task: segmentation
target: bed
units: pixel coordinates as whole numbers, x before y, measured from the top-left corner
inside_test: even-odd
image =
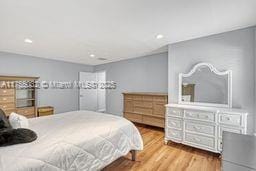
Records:
[[[121,117],[89,111],[74,111],[55,115],[29,119],[29,128],[35,131],[38,135],[38,139],[32,143],[22,144],[5,147],[0,147],[0,171],[73,171],[96,170],[100,170],[118,158],[125,155],[131,151],[143,150],[143,144],[141,136],[136,127],[129,121]]]

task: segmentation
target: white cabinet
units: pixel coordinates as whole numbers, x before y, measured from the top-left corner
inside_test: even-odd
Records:
[[[218,153],[222,151],[222,132],[225,131],[243,134],[245,134],[247,129],[247,112],[243,110],[230,108],[207,107],[199,106],[195,106],[179,104],[167,104],[166,107],[166,114],[165,135],[165,139],[166,143],[169,140],[202,149]]]

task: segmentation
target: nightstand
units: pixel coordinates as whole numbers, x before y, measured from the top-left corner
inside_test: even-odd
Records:
[[[46,106],[42,107],[38,107],[37,109],[37,113],[38,117],[43,116],[53,115],[54,113],[54,107],[50,106]]]

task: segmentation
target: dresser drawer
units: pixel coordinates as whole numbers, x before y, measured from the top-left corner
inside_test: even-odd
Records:
[[[161,102],[166,104],[167,102],[167,97],[165,96],[155,96],[153,99],[153,101],[157,102]]]
[[[183,127],[182,120],[177,118],[169,117],[168,116],[167,126],[170,128],[182,129]]]
[[[165,122],[164,118],[159,118],[148,116],[142,116],[142,120],[144,124],[149,124],[150,125],[164,128]]]
[[[0,96],[13,96],[15,93],[14,89],[0,89]]]
[[[133,101],[131,100],[124,100],[124,111],[127,112],[133,112]]]
[[[133,96],[131,95],[124,95],[124,99],[127,100],[132,100],[133,98]]]
[[[17,109],[17,113],[25,116],[35,116],[35,111],[34,107],[24,107],[26,108],[21,108]]]
[[[215,142],[214,138],[212,138],[200,135],[196,135],[191,133],[185,133],[185,141],[189,143],[192,143],[199,146],[202,146],[213,149],[214,147],[215,149]]]
[[[144,107],[144,105],[143,101],[133,101],[133,106],[136,107]]]
[[[243,133],[243,129],[241,128],[242,129],[236,128],[231,128],[227,127],[219,126],[219,137],[222,138],[223,131],[235,133],[242,134]]]
[[[172,116],[181,117],[183,116],[183,110],[178,108],[169,108],[168,106],[167,111],[168,116]]]
[[[141,123],[142,121],[142,115],[138,114],[128,113],[124,113],[124,117],[129,120],[135,122]]]
[[[143,107],[148,108],[152,108],[153,107],[153,103],[149,101],[144,101],[143,103]]]
[[[134,95],[133,98],[133,100],[142,101],[143,100],[143,96],[139,95]]]
[[[205,125],[197,123],[187,122],[186,120],[185,125],[185,130],[188,131],[197,133],[201,133],[213,136],[215,135],[215,126],[211,125]]]
[[[225,124],[237,126],[242,126],[242,116],[240,115],[234,115],[230,114],[220,113],[219,116],[219,121],[221,124]]]
[[[151,101],[152,103],[153,97],[151,96],[143,96],[143,101]]]
[[[14,103],[14,100],[15,102],[14,96],[0,96],[0,103]]]
[[[184,112],[185,118],[192,119],[200,120],[204,121],[208,121],[213,122],[215,121],[215,114],[210,112],[202,111],[186,110],[184,110]]]
[[[135,107],[139,107],[152,108],[153,105],[152,102],[148,101],[133,101],[134,108]]]
[[[167,129],[167,137],[176,139],[181,140],[183,139],[183,136],[182,131],[174,129],[168,128]]]
[[[15,103],[8,103],[4,104],[0,104],[0,107],[2,110],[15,109]]]
[[[165,104],[163,103],[158,102],[154,102],[153,107],[153,111],[154,115],[156,115],[164,117],[165,115]]]
[[[152,109],[148,108],[138,107],[134,107],[134,113],[143,114],[148,115],[152,115]]]

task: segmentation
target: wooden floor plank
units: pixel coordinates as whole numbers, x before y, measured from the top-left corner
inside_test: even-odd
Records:
[[[131,157],[130,153],[125,156],[120,158],[102,170],[107,171],[168,171],[220,171],[220,160],[219,156],[213,153],[201,150],[184,145],[170,142],[166,146],[164,143],[164,133],[163,129],[146,126],[136,125],[141,134],[143,139],[144,145],[144,150],[137,153],[137,158],[135,162],[131,161]]]

